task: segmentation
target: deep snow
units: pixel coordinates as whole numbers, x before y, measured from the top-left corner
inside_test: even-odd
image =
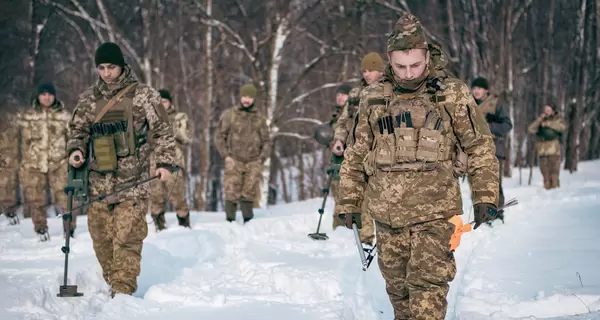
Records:
[[[319,242],[309,239],[307,234],[315,231],[321,199],[312,200],[275,206],[256,212],[256,219],[246,225],[225,223],[223,213],[192,212],[193,230],[178,228],[174,214],[168,215],[168,230],[156,234],[152,223],[144,246],[139,288],[134,296],[119,296],[110,300],[93,251],[84,216],[80,218],[70,257],[69,283],[77,284],[85,296],[77,298],[57,298],[56,294],[62,281],[63,265],[61,219],[50,218],[51,242],[39,243],[29,218],[17,226],[9,226],[5,218],[0,216],[0,319],[108,319],[254,319],[301,320],[320,319],[394,319],[376,261],[366,273],[362,271],[351,230],[331,230],[332,201],[328,200],[323,226],[331,240]],[[514,171],[515,178],[505,180],[506,199],[517,197],[520,204],[506,210],[506,224],[496,224],[494,228],[484,227],[464,235],[456,253],[458,273],[451,286],[447,319],[600,319],[600,237],[599,228],[600,161],[580,164],[580,171],[572,175],[562,172],[561,189],[548,191],[542,189],[540,175],[535,168],[533,186],[518,186],[518,170]],[[472,220],[468,185],[463,182],[464,220]],[[528,169],[523,172],[525,183]]]

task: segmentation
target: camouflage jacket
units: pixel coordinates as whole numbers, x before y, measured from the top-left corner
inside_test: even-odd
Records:
[[[429,90],[429,86],[423,86],[416,92],[410,94],[397,92],[398,86],[388,77],[365,88],[361,94],[354,143],[347,148],[341,171],[339,202],[336,212],[343,213],[361,212],[361,205],[377,221],[398,228],[413,224],[462,214],[462,201],[460,187],[452,169],[457,145],[461,146],[468,156],[468,176],[474,204],[483,203],[498,204],[498,166],[493,139],[483,115],[477,107],[468,87],[458,79],[448,76],[441,79],[442,85],[433,95]]]
[[[97,83],[82,93],[69,123],[69,138],[67,144],[67,151],[69,155],[76,150],[80,150],[89,163],[91,169],[89,179],[91,197],[112,192],[150,176],[149,168],[151,151],[156,153],[157,166],[171,169],[177,164],[175,156],[175,141],[167,114],[160,102],[160,95],[155,89],[139,83],[133,71],[126,65],[121,75],[114,84],[107,84],[99,78]],[[134,82],[138,85],[131,90],[131,95],[125,95],[114,108],[121,104],[127,104],[131,109],[133,121],[133,130],[135,134],[135,151],[124,157],[118,157],[118,168],[115,172],[101,173],[93,170],[95,160],[88,143],[92,141],[91,128],[97,115],[100,111],[100,106],[113,97],[124,88]],[[139,200],[149,196],[148,184],[142,184],[121,193],[109,201]],[[150,135],[153,137],[152,149],[146,138]]]
[[[16,170],[19,166],[19,128],[16,121],[17,119],[17,115],[12,113],[6,113],[0,120],[0,169],[5,170]]]
[[[65,151],[67,135],[67,126],[69,119],[69,114],[65,111],[62,102],[56,101],[50,108],[43,108],[35,98],[32,108],[18,114],[18,123],[20,132],[21,164],[21,168],[28,171],[41,172],[45,173],[58,170],[62,165],[66,165],[66,155]]]
[[[187,145],[191,142],[191,138],[189,124],[189,119],[186,113],[182,112],[177,112],[174,106],[167,111],[169,118],[169,122],[173,129],[174,136],[176,143],[176,154],[177,164],[182,167],[185,167],[185,154]],[[152,167],[155,167],[156,161],[155,156],[151,157],[152,163]],[[154,143],[150,136],[151,145]]]
[[[230,157],[242,162],[265,161],[270,153],[270,139],[269,132],[265,118],[256,110],[256,105],[248,109],[243,109],[239,107],[235,107],[225,110],[221,115],[214,140],[215,146],[220,154],[223,158]]]
[[[479,106],[487,122],[494,139],[496,148],[496,156],[500,159],[505,159],[506,155],[506,150],[504,143],[504,139],[510,130],[512,130],[513,126],[512,122],[504,106],[499,101],[498,97],[494,95],[489,95]]]
[[[528,127],[528,131],[530,134],[534,134],[538,136],[538,141],[536,141],[536,148],[538,156],[559,156],[561,151],[560,143],[562,134],[566,129],[566,124],[563,116],[559,113],[555,113],[551,116],[544,119],[539,117]],[[542,133],[545,130],[550,130],[556,138],[546,139]]]
[[[359,104],[360,98],[360,93],[366,85],[363,79],[363,85],[352,89],[349,94],[348,101],[342,109],[340,114],[334,126],[334,142],[339,140],[347,144],[347,140],[350,135],[353,125],[353,121]]]

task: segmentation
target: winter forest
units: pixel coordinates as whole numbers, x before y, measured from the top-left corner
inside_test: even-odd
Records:
[[[504,175],[518,177],[521,184],[531,183],[530,167],[536,164],[535,150],[526,128],[540,113],[545,103],[555,103],[567,118],[568,128],[562,142],[565,169],[576,173],[580,161],[600,158],[600,80],[600,0],[221,0],[1,0],[0,6],[0,106],[3,110],[29,107],[37,83],[52,81],[57,89],[57,99],[62,100],[69,111],[74,108],[79,94],[98,79],[94,66],[94,51],[102,42],[113,41],[120,45],[129,63],[142,81],[158,89],[165,88],[171,91],[177,108],[190,116],[194,140],[188,151],[189,198],[193,209],[217,211],[222,200],[221,173],[223,164],[213,145],[212,136],[221,111],[237,103],[239,86],[252,81],[259,89],[258,104],[267,117],[275,147],[266,168],[263,200],[270,203],[295,201],[320,196],[327,164],[320,160],[327,151],[313,140],[313,126],[329,121],[334,108],[336,87],[343,83],[358,84],[361,76],[360,61],[367,52],[376,51],[384,55],[387,36],[399,15],[405,12],[413,13],[421,20],[432,42],[441,46],[450,57],[450,71],[468,84],[478,76],[488,77],[492,92],[500,96],[510,113],[515,128],[504,146],[508,149]]]

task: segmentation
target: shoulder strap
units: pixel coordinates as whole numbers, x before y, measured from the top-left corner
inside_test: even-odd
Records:
[[[122,89],[119,93],[112,98],[111,98],[105,106],[96,116],[94,120],[94,124],[95,123],[99,122],[110,109],[130,90],[137,85],[137,82],[135,82]]]
[[[392,85],[390,82],[384,82],[383,87],[383,94],[384,98],[388,103],[392,98],[393,90]]]

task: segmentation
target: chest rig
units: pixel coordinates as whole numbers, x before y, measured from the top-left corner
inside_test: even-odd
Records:
[[[380,170],[392,172],[405,172],[430,171],[438,169],[441,162],[455,159],[456,151],[456,139],[453,133],[450,116],[442,103],[445,97],[439,94],[445,88],[439,79],[430,79],[424,92],[405,94],[395,94],[391,83],[385,82],[383,86],[383,98],[368,99],[371,113],[369,118],[374,137],[374,142],[364,164],[368,175],[374,174],[375,170]]]
[[[134,89],[137,84],[137,82],[126,87],[111,99],[107,101],[102,99],[96,101],[96,112],[94,122],[91,128],[93,154],[93,160],[91,164],[91,169],[95,171],[104,173],[117,171],[118,167],[118,159],[126,157],[134,154],[136,150],[135,141],[135,134],[133,126],[133,113],[132,109],[133,103]]]

